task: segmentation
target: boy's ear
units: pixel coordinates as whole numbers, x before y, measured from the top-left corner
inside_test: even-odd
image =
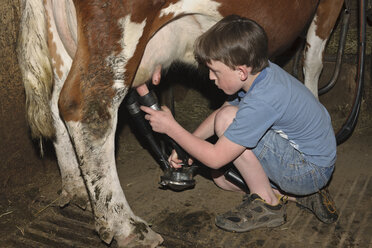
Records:
[[[252,69],[251,67],[248,67],[244,65],[240,65],[242,66],[237,66],[237,68],[235,69],[237,69],[239,74],[240,80],[245,81],[251,73]]]

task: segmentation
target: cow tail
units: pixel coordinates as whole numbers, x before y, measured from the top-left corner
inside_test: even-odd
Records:
[[[46,15],[42,0],[21,0],[22,15],[20,25],[20,29],[17,47],[18,59],[26,94],[26,118],[30,127],[32,139],[39,139],[41,145],[44,138],[52,139],[55,135],[55,131],[52,114],[50,106],[50,102],[53,85],[53,75],[50,57],[48,52],[47,35],[47,24]]]

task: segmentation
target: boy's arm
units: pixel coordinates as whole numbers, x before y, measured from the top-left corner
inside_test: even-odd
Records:
[[[190,133],[175,121],[169,109],[164,108],[164,111],[157,111],[147,107],[141,106],[141,109],[148,114],[144,117],[151,122],[150,123],[154,131],[167,134],[169,136],[173,139],[187,152],[193,157],[209,167],[217,169],[234,160],[245,151],[245,147],[232,142],[224,136],[220,137],[216,144],[212,144]]]
[[[167,132],[167,135],[174,139],[180,146],[192,156],[207,166],[211,168],[217,169],[225,165],[234,160],[243,153],[246,149],[245,147],[235,143],[231,141],[224,136],[220,137],[216,144],[213,144],[197,137],[190,133],[177,123],[174,127]]]

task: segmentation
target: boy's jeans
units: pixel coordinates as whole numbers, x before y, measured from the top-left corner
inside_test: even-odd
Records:
[[[273,130],[269,130],[259,142],[257,146],[252,150],[260,162],[269,179],[273,183],[273,187],[277,186],[280,189],[288,193],[296,195],[308,195],[316,192],[325,186],[328,182],[334,170],[334,164],[327,167],[318,166],[307,161],[303,154],[291,146],[290,142],[282,137]]]

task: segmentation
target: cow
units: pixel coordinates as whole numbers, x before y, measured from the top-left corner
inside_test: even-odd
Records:
[[[274,57],[287,49],[300,34],[308,27],[304,57],[304,84],[316,95],[319,75],[322,69],[322,58],[325,45],[342,8],[343,0],[171,0],[124,0],[120,1],[82,0],[21,0],[22,13],[17,51],[21,71],[26,93],[27,118],[33,138],[41,141],[45,138],[53,140],[62,179],[61,206],[73,203],[85,209],[91,206],[94,216],[96,229],[101,239],[108,244],[115,238],[120,247],[155,247],[163,241],[162,237],[151,229],[146,222],[132,212],[121,187],[116,170],[115,157],[115,135],[119,106],[130,88],[142,85],[148,80],[159,81],[161,68],[167,68],[176,60],[196,66],[193,54],[193,43],[196,38],[223,17],[232,14],[237,14],[255,20],[266,30],[269,40],[269,55]]]

